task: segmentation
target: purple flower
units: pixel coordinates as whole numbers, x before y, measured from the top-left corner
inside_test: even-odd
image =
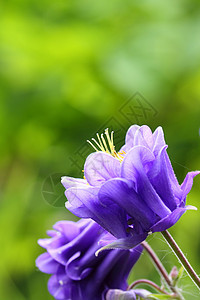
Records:
[[[199,172],[189,172],[181,185],[178,182],[166,151],[167,147],[164,138],[163,130],[159,126],[153,134],[147,125],[141,126],[133,125],[128,130],[125,144],[118,153],[115,150],[113,139],[113,132],[109,136],[108,129],[101,137],[97,134],[98,141],[93,140],[93,146],[97,152],[90,154],[86,160],[84,167],[84,179],[76,179],[68,177],[63,177],[61,182],[66,189],[65,194],[68,200],[66,207],[73,213],[79,217],[86,218],[91,218],[101,225],[105,229],[118,239],[111,247],[130,248],[145,240],[148,234],[159,231],[163,231],[174,225],[185,211],[189,209],[196,209],[192,206],[186,206],[186,197],[192,187],[193,179]]]
[[[127,278],[130,271],[142,252],[142,246],[139,246],[134,249],[128,250],[112,250],[104,251],[96,257],[95,253],[100,247],[98,243],[100,239],[104,236],[105,232],[98,224],[91,220],[86,219],[77,222],[67,221],[59,221],[52,227],[55,229],[47,232],[50,238],[42,239],[38,241],[39,245],[46,249],[46,252],[39,256],[36,261],[37,267],[44,273],[52,274],[48,282],[48,291],[58,300],[103,300],[106,293],[109,289],[119,289],[126,290],[127,286]]]

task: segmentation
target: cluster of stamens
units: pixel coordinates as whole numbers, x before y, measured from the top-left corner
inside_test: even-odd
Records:
[[[91,141],[87,140],[87,141],[97,152],[102,151],[112,155],[113,157],[117,158],[120,162],[123,160],[125,152],[124,151],[120,152],[116,152],[114,144],[114,140],[113,138],[114,132],[113,130],[109,136],[108,128],[106,129],[105,130],[105,134],[106,138],[105,140],[103,132],[100,136],[99,136],[98,132],[97,135],[96,133],[98,141],[93,138],[92,137],[93,144]]]

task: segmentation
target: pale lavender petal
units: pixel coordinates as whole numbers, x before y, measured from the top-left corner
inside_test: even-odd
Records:
[[[116,158],[114,157],[110,154],[103,152],[98,152],[90,154],[86,160],[84,167],[84,171],[85,177],[89,184],[93,186],[98,186],[110,178],[119,177],[120,173],[120,161]]]
[[[134,136],[134,145],[139,145],[144,146],[152,150],[153,146],[153,137],[151,129],[146,125],[143,125],[137,130]]]
[[[84,179],[75,178],[66,176],[64,176],[61,178],[61,182],[63,186],[67,189],[73,187],[78,187],[82,185],[86,185],[87,183],[88,182]]]
[[[134,138],[136,131],[141,127],[137,125],[132,125],[128,130],[126,134],[125,143],[125,145],[121,148],[119,152],[126,151],[124,152],[128,152],[133,146],[135,146],[134,142]]]
[[[125,291],[118,289],[110,289],[106,294],[106,300],[136,300],[136,295],[134,291],[135,290]]]
[[[156,157],[160,150],[160,149],[164,147],[166,144],[165,142],[163,130],[161,126],[160,126],[154,131],[153,136],[153,147],[152,151]]]

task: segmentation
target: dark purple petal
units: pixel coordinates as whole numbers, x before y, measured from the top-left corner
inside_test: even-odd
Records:
[[[113,203],[113,205],[102,205],[99,200],[97,194],[99,189],[94,187],[83,189],[82,188],[73,190],[73,188],[66,191],[66,195],[72,207],[68,208],[75,213],[73,207],[73,203],[80,203],[81,207],[80,212],[76,206],[77,215],[80,217],[86,217],[91,218],[101,225],[105,229],[115,236],[128,236],[126,231],[127,227],[126,216],[125,212],[117,205]],[[82,207],[86,207],[84,211],[88,211],[88,215],[82,214]]]
[[[187,210],[196,210],[196,208],[192,206],[187,206],[183,208],[181,207],[180,207],[176,209],[169,215],[158,222],[154,225],[152,227],[150,230],[152,232],[158,232],[163,231],[169,228],[175,224],[179,219],[186,211]]]
[[[99,192],[99,197],[100,201],[104,204],[110,200],[116,203],[126,211],[126,213],[133,217],[144,225],[144,228],[149,228],[153,225],[155,215],[149,207],[144,203],[139,195],[135,191],[133,187],[133,183],[132,181],[120,178],[115,178],[117,179],[112,179],[103,184]]]
[[[173,191],[174,196],[179,199],[179,204],[182,197],[182,191],[175,174],[170,161],[169,157],[167,153],[165,153],[166,164],[167,166],[169,176],[171,184]]]
[[[53,249],[49,248],[48,251],[51,256],[62,265],[66,265],[66,264],[70,258],[72,256],[77,252],[81,251],[85,251],[93,244],[95,240],[98,240],[103,231],[103,229],[96,223],[92,221],[88,224],[88,225],[76,238],[60,247],[54,248]]]
[[[120,161],[116,158],[115,158],[110,154],[103,152],[98,152],[90,154],[86,160],[84,167],[84,171],[85,177],[89,184],[93,186],[98,186],[110,178],[119,177],[120,173]]]
[[[140,245],[132,249],[127,254],[127,250],[120,250],[121,255],[118,260],[117,264],[113,267],[107,278],[107,282],[109,287],[112,288],[119,288],[124,290],[128,288],[127,279],[129,274],[131,270],[133,265],[137,262],[144,248]]]
[[[36,260],[36,265],[39,269],[41,271],[48,274],[52,274],[56,273],[59,266],[59,263],[54,260],[48,253],[42,253]]]
[[[175,209],[179,203],[177,203],[175,196],[174,196],[172,187],[167,166],[166,159],[166,146],[167,148],[166,144],[160,151],[157,156],[152,165],[147,175],[154,188],[162,200],[165,204],[171,211]]]
[[[99,248],[100,247],[98,243],[94,243],[82,256],[80,252],[76,253],[73,257],[71,257],[67,263],[66,268],[66,272],[70,278],[71,279],[75,280],[79,280],[83,279],[88,276],[91,272],[94,265],[98,263],[101,258],[102,260],[102,255],[99,255],[99,257],[95,257],[95,253]]]
[[[125,157],[122,163],[122,173],[121,171],[122,177],[127,179],[132,180],[136,183],[136,190],[142,199],[151,210],[155,212],[158,216],[162,218],[166,216],[171,213],[170,209],[166,206],[153,187],[148,178],[145,170],[145,166],[150,162],[155,160],[153,153],[147,148],[143,146],[136,146],[129,151]]]

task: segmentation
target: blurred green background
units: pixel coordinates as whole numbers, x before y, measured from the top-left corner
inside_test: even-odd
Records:
[[[53,299],[48,293],[46,284],[49,276],[41,273],[35,268],[35,259],[43,251],[37,244],[37,239],[45,236],[45,232],[59,219],[75,219],[64,207],[63,190],[59,183],[60,175],[82,176],[83,162],[89,151],[86,140],[107,127],[115,129],[116,149],[122,145],[126,130],[132,123],[147,124],[154,130],[158,125],[163,126],[171,160],[180,183],[188,171],[200,169],[200,145],[199,141],[200,113],[200,4],[198,0],[163,1],[157,0],[142,1],[116,0],[105,1],[79,0],[67,1],[12,0],[0,2],[0,125],[1,129],[0,146],[0,176],[1,180],[0,221],[1,234],[0,243],[0,299],[31,300]],[[178,242],[195,268],[200,274],[200,212],[191,211],[186,213],[170,231]],[[170,250],[163,242],[160,234],[155,234],[148,239],[168,270],[175,264],[179,265]],[[159,278],[145,253],[134,270],[131,280],[143,277],[154,280],[159,284]],[[199,299],[198,292],[190,280],[185,275],[181,284],[186,299]],[[200,178],[197,177],[186,202],[200,208],[199,196],[200,188]]]

